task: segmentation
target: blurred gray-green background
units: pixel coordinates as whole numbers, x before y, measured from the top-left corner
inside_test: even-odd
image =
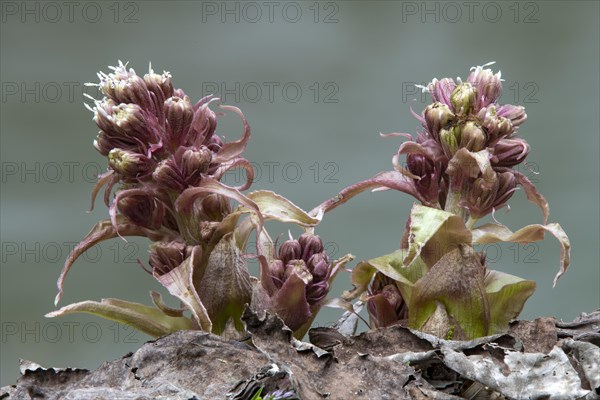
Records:
[[[46,366],[94,367],[139,347],[148,337],[116,324],[84,315],[48,321],[42,315],[54,309],[55,282],[69,249],[108,211],[100,201],[92,214],[86,214],[95,175],[105,167],[103,158],[91,147],[97,129],[83,103],[83,93],[97,94],[82,83],[97,81],[95,73],[123,59],[143,75],[151,61],[155,71],[170,70],[176,84],[194,100],[216,89],[226,103],[241,107],[254,131],[245,156],[256,164],[257,178],[254,188],[270,188],[309,209],[345,186],[391,168],[391,159],[401,140],[379,138],[379,132],[414,132],[418,125],[408,108],[421,112],[427,99],[413,87],[437,77],[466,77],[469,67],[495,61],[505,80],[502,101],[525,105],[529,119],[519,132],[532,146],[529,175],[551,204],[551,221],[560,223],[569,235],[573,248],[570,269],[553,290],[552,280],[559,267],[559,246],[551,236],[537,246],[489,246],[490,267],[535,280],[539,287],[522,312],[524,319],[551,315],[567,320],[600,307],[599,242],[599,3],[595,1],[399,2],[383,1],[313,2],[73,1],[2,1],[1,31],[1,244],[1,385],[11,384],[18,376],[18,358],[30,359]],[[364,194],[329,215],[317,230],[336,257],[351,252],[360,260],[395,251],[413,199],[398,192]],[[147,262],[146,240],[114,241],[99,245],[77,262],[68,280],[62,305],[81,300],[111,297],[149,303],[148,291],[160,286],[134,263],[137,257]],[[511,199],[512,212],[498,212],[497,219],[515,229],[527,223],[541,222],[541,213],[519,192]],[[241,134],[241,125],[234,115],[221,119],[218,132],[234,139]],[[340,312],[325,309],[316,323],[334,322]],[[338,277],[334,294],[350,286],[347,273]],[[287,232],[288,226],[273,225],[272,236]]]

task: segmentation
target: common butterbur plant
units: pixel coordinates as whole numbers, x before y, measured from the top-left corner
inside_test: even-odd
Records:
[[[530,180],[515,168],[525,162],[531,146],[516,134],[526,118],[524,107],[498,103],[502,90],[502,76],[485,67],[473,67],[466,80],[435,79],[422,89],[430,94],[432,102],[419,114],[413,113],[422,126],[416,136],[394,133],[387,136],[407,138],[392,159],[393,168],[350,186],[307,213],[285,198],[265,189],[246,193],[254,177],[251,165],[242,155],[251,136],[250,127],[239,108],[219,104],[219,100],[209,95],[195,103],[180,89],[174,89],[170,73],[157,74],[151,69],[142,77],[121,63],[108,74],[100,73],[98,86],[104,96],[89,107],[100,130],[93,146],[107,159],[108,169],[99,179],[92,193],[92,206],[101,189],[110,217],[97,223],[67,258],[58,281],[57,305],[62,296],[64,281],[75,260],[89,248],[105,240],[141,236],[152,240],[147,271],[181,303],[177,308],[167,306],[159,293],[151,291],[152,306],[115,299],[78,302],[47,314],[51,317],[77,312],[87,312],[130,325],[156,337],[181,329],[197,329],[218,334],[235,335],[246,328],[240,319],[246,306],[259,313],[266,311],[278,315],[299,339],[306,333],[322,305],[352,307],[347,301],[325,301],[334,277],[354,257],[350,255],[331,261],[314,229],[324,215],[365,190],[397,190],[411,195],[418,201],[412,207],[397,251],[358,264],[352,271],[353,290],[344,293],[345,300],[364,299],[373,327],[387,326],[405,320],[410,327],[448,338],[466,339],[504,332],[535,290],[535,282],[487,268],[485,254],[476,252],[475,245],[501,242],[528,243],[542,240],[547,231],[557,238],[561,247],[560,269],[553,283],[568,269],[570,246],[567,235],[557,223],[548,223],[549,205]],[[518,188],[542,211],[543,223],[528,225],[513,232],[494,218],[495,211],[506,206]],[[240,117],[244,128],[240,140],[226,141],[216,131],[221,112],[212,111],[217,108]],[[270,219],[303,227],[305,233],[276,245],[263,225]],[[251,236],[256,237],[256,255],[259,262],[259,277],[252,277],[245,265]],[[222,182],[228,170],[244,168],[247,180],[235,188]],[[480,223],[491,214],[494,222]]]
[[[143,235],[151,240],[148,272],[180,301],[181,308],[168,307],[158,292],[151,292],[153,306],[113,299],[75,303],[48,314],[52,317],[77,312],[86,312],[128,324],[153,336],[158,336],[182,329],[196,329],[221,334],[244,330],[241,316],[246,304],[258,311],[270,311],[278,315],[301,337],[324,301],[335,273],[350,257],[330,262],[319,237],[313,234],[313,227],[319,223],[323,213],[310,215],[285,198],[267,190],[241,193],[251,186],[254,174],[251,165],[242,155],[251,136],[250,127],[239,108],[218,104],[219,99],[207,96],[195,103],[180,89],[174,89],[170,73],[157,74],[151,68],[142,78],[120,62],[109,74],[100,73],[98,86],[104,96],[89,107],[100,130],[93,145],[107,159],[108,171],[100,176],[92,194],[92,209],[97,195],[104,188],[103,200],[109,210],[109,219],[98,222],[68,257],[58,281],[57,305],[62,296],[64,281],[75,260],[89,248],[105,240]],[[306,232],[293,245],[287,242],[281,246],[277,266],[273,265],[274,245],[263,225],[266,220],[276,220],[301,226]],[[216,133],[218,114],[211,109],[212,104],[238,115],[243,123],[242,138],[228,142]],[[260,278],[251,277],[246,266],[247,246],[251,233],[256,232],[258,256],[263,264]],[[222,183],[226,171],[242,167],[246,172],[246,181],[237,188]],[[303,249],[298,255],[291,247]]]
[[[514,168],[524,162],[530,150],[530,145],[516,134],[526,118],[524,107],[498,103],[502,91],[501,74],[485,68],[489,65],[472,68],[466,80],[435,79],[422,89],[430,94],[432,102],[419,114],[413,113],[423,128],[415,136],[395,133],[382,136],[398,136],[407,138],[392,159],[394,170],[382,172],[369,179],[350,186],[315,209],[328,212],[365,190],[397,190],[411,195],[420,201],[412,207],[398,251],[358,264],[352,271],[353,290],[344,294],[347,301],[359,297],[367,301],[367,309],[374,327],[390,325],[401,320],[408,320],[408,326],[448,338],[467,339],[506,331],[510,320],[516,318],[535,289],[536,283],[486,268],[485,255],[474,251],[474,245],[502,242],[527,243],[541,241],[547,231],[557,238],[561,247],[560,269],[553,283],[568,269],[570,246],[568,238],[558,223],[548,223],[549,210],[548,203],[526,176]],[[476,226],[478,221],[505,206],[519,187],[524,191],[528,199],[542,210],[543,224],[527,225],[514,232],[497,221]],[[401,163],[402,155],[406,157],[405,165]]]

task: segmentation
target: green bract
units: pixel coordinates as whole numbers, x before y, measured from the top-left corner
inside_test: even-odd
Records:
[[[415,204],[411,212],[410,225],[408,229],[408,246],[390,254],[360,263],[353,270],[351,278],[356,290],[345,293],[345,298],[350,300],[367,291],[369,284],[376,273],[380,273],[393,280],[408,307],[408,322],[410,327],[427,330],[444,338],[452,331],[455,338],[468,339],[502,332],[507,329],[508,322],[516,318],[535,289],[535,282],[486,268],[482,263],[482,257],[473,250],[474,245],[504,241],[522,243],[543,240],[543,231],[550,231],[556,236],[564,250],[559,275],[563,273],[568,263],[569,244],[568,239],[558,224],[528,226],[513,234],[503,225],[488,224],[470,231],[456,215],[441,210]],[[372,313],[388,322],[377,326],[387,325],[399,321],[402,316],[385,314],[388,304],[378,299]],[[434,330],[432,326],[441,319],[446,324],[442,328],[438,322]],[[377,295],[366,297],[371,301]]]

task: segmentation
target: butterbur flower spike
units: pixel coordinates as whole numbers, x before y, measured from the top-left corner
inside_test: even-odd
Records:
[[[304,233],[297,240],[291,239],[281,244],[276,255],[269,260],[263,255],[259,256],[261,267],[261,278],[255,289],[253,305],[258,310],[265,309],[279,316],[283,321],[294,333],[297,338],[302,338],[321,307],[336,274],[352,256],[347,256],[339,260],[331,262],[324,248],[321,238],[313,233]]]
[[[72,312],[89,312],[126,323],[151,334],[164,334],[177,329],[191,327],[219,334],[235,335],[244,328],[241,318],[244,308],[252,300],[252,281],[243,257],[248,237],[253,230],[260,237],[269,237],[263,227],[265,220],[272,219],[296,224],[308,229],[318,224],[323,214],[310,215],[283,197],[264,190],[245,194],[240,192],[249,188],[254,178],[253,166],[242,155],[251,136],[251,129],[244,115],[237,107],[220,105],[220,109],[238,115],[243,125],[242,138],[228,142],[217,134],[217,114],[210,108],[220,100],[208,95],[194,104],[182,89],[173,88],[171,73],[156,74],[152,68],[142,78],[120,61],[109,73],[99,73],[99,86],[103,99],[92,99],[94,106],[85,105],[94,113],[93,119],[100,129],[93,146],[107,159],[108,171],[100,176],[92,192],[92,205],[97,194],[104,188],[104,202],[109,208],[109,219],[98,223],[67,258],[58,282],[57,304],[61,299],[64,281],[75,260],[89,248],[102,241],[119,237],[144,236],[151,240],[150,263],[152,274],[191,314],[191,319],[164,304],[157,293],[151,293],[155,308],[114,300],[99,303],[91,302],[77,303],[50,314],[56,316]],[[309,240],[302,244],[304,252],[294,256],[281,279],[308,284],[305,296],[312,312],[325,295],[334,269],[318,247],[321,241]],[[231,169],[244,169],[247,180],[238,187],[229,186],[220,181]]]
[[[549,210],[547,201],[524,175],[513,168],[524,162],[530,151],[530,145],[516,134],[527,116],[523,107],[498,103],[502,92],[502,75],[489,69],[490,64],[473,68],[466,79],[434,79],[421,89],[430,94],[432,101],[417,118],[421,124],[421,131],[403,143],[392,160],[396,174],[382,173],[344,189],[339,194],[345,201],[362,191],[393,188],[414,196],[421,204],[414,205],[398,251],[360,263],[353,270],[352,279],[356,289],[345,293],[345,299],[351,300],[367,292],[367,306],[373,326],[385,326],[407,318],[409,326],[439,335],[465,339],[505,331],[511,319],[516,318],[535,288],[536,283],[487,269],[484,257],[476,253],[473,246],[499,242],[527,243],[542,240],[546,231],[557,237],[561,248],[560,270],[554,281],[566,271],[569,263],[570,242],[559,224],[547,224]],[[519,187],[543,212],[544,224],[529,225],[514,232],[497,222],[474,227],[477,222],[505,206]],[[329,211],[338,206],[333,200],[328,200],[321,205],[322,210]],[[407,157],[404,166],[400,156]]]

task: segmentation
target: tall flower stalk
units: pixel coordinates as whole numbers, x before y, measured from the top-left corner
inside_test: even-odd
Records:
[[[246,305],[251,306],[253,294],[273,284],[273,272],[263,273],[259,279],[250,276],[245,262],[247,241],[252,232],[257,233],[259,256],[264,259],[272,244],[263,224],[267,220],[273,219],[302,226],[310,236],[323,215],[311,216],[282,196],[264,190],[243,194],[252,184],[254,173],[250,163],[242,155],[251,136],[250,126],[238,107],[219,105],[219,99],[208,95],[194,104],[183,90],[174,88],[169,72],[158,74],[151,69],[141,77],[121,62],[110,73],[98,73],[99,83],[88,84],[99,87],[104,97],[98,100],[91,98],[93,106],[86,105],[94,114],[93,118],[100,130],[93,146],[107,159],[108,171],[100,176],[92,194],[92,209],[97,195],[104,188],[103,200],[109,210],[109,219],[99,222],[69,255],[58,281],[57,305],[62,296],[65,279],[76,258],[98,242],[118,237],[143,236],[151,239],[149,271],[171,294],[180,300],[182,308],[174,309],[165,305],[159,293],[151,292],[154,307],[113,299],[77,303],[47,314],[51,317],[76,312],[87,312],[126,323],[155,336],[188,327],[221,334],[245,330],[240,318]],[[279,287],[280,297],[263,304],[264,309],[277,313],[292,327],[299,328],[314,317],[328,291],[332,265],[321,249],[319,259],[308,258],[303,271],[286,273],[286,278],[301,276],[305,284]],[[241,139],[229,142],[216,133],[218,114],[211,109],[211,104],[238,115],[244,124]],[[227,172],[239,168],[246,170],[246,181],[236,188],[221,182]],[[305,299],[290,305],[286,302],[291,296]]]
[[[514,167],[524,163],[530,149],[529,144],[517,135],[527,116],[523,107],[499,103],[502,90],[501,74],[486,68],[490,64],[472,68],[466,80],[435,79],[421,89],[430,94],[432,103],[419,114],[413,113],[423,127],[415,136],[395,133],[382,136],[401,136],[407,139],[392,158],[394,170],[379,173],[372,178],[350,186],[313,210],[327,213],[365,190],[396,190],[412,195],[421,203],[413,205],[399,249],[394,253],[359,263],[352,275],[355,289],[345,294],[346,300],[361,296],[365,300],[373,326],[383,326],[407,319],[409,326],[443,336],[458,338],[470,338],[505,331],[510,320],[516,318],[535,289],[536,283],[486,268],[485,255],[474,252],[473,245],[500,242],[528,243],[543,240],[545,231],[554,234],[561,246],[561,264],[553,284],[568,268],[570,244],[567,236],[557,223],[548,224],[549,210],[548,203],[528,178]],[[542,210],[543,224],[528,225],[514,232],[497,221],[475,227],[478,221],[506,205],[518,188],[522,188],[528,199]]]

